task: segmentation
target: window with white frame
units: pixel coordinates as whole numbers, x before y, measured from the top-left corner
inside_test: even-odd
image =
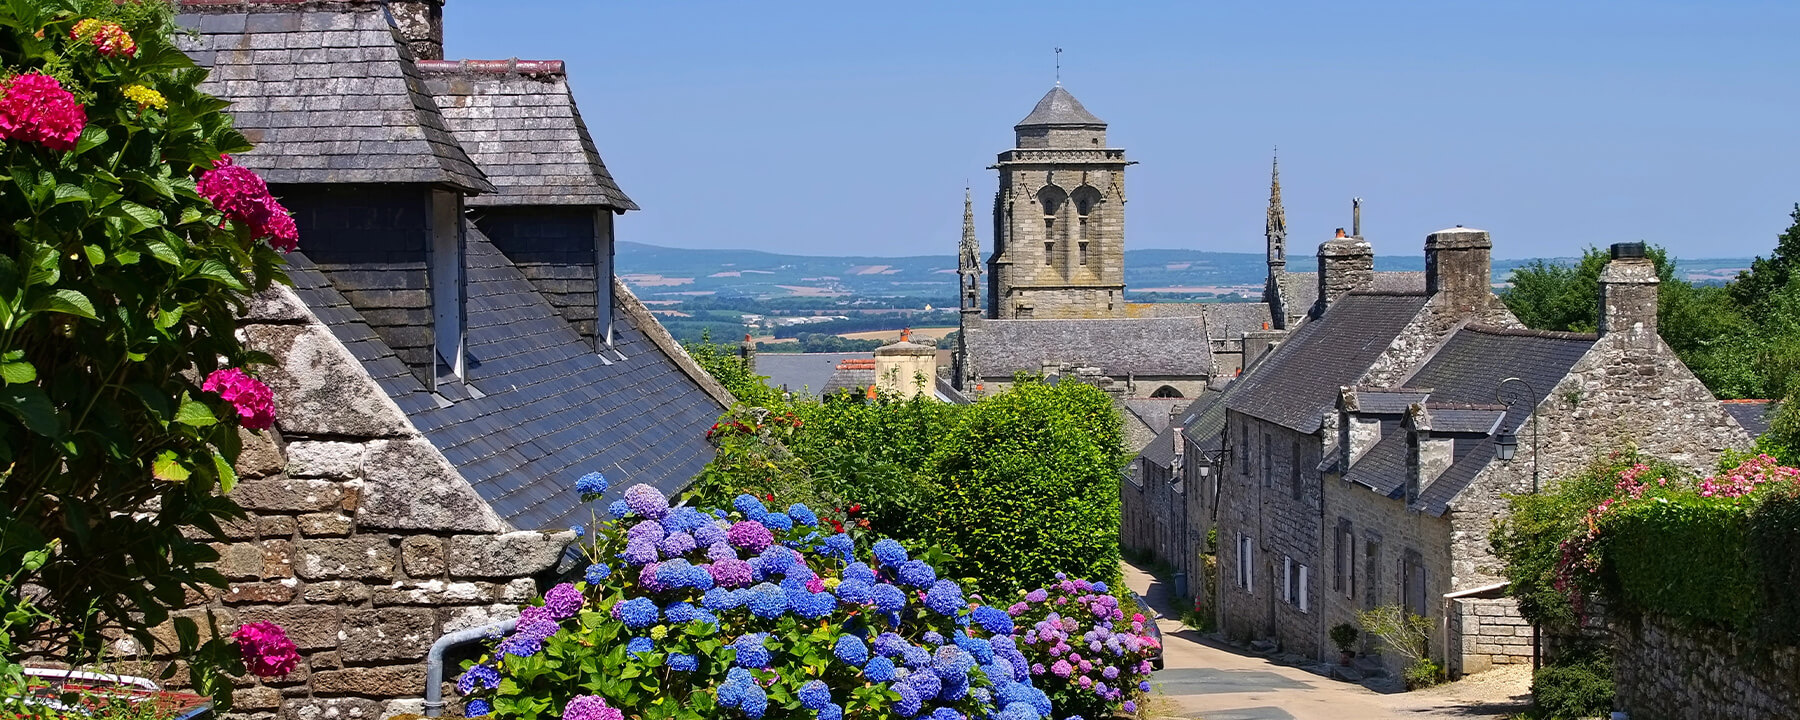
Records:
[[[1236,556],[1237,554],[1236,575],[1237,583],[1240,589],[1253,592],[1253,575],[1252,554],[1253,544],[1250,537],[1240,532],[1237,536]]]
[[[1283,589],[1283,600],[1305,614],[1310,610],[1308,597],[1310,581],[1309,567],[1296,561],[1290,556],[1284,556]]]

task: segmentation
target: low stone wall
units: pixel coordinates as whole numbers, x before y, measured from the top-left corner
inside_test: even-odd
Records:
[[[1759,720],[1800,717],[1800,648],[1782,647],[1760,652],[1743,639],[1728,633],[1686,628],[1652,615],[1637,623],[1615,622],[1613,629],[1616,704],[1634,720]]]
[[[1468,598],[1451,601],[1450,640],[1451,648],[1461,648],[1460,655],[1452,654],[1449,669],[1453,676],[1481,672],[1498,665],[1529,664],[1532,658],[1532,627],[1518,612],[1516,601],[1510,598],[1481,599]]]
[[[236,717],[264,720],[371,720],[421,710],[428,649],[441,634],[503,620],[538,592],[532,576],[552,568],[571,533],[512,532],[381,390],[348,350],[283,287],[259,296],[242,330],[249,347],[272,354],[276,364],[260,369],[278,408],[277,427],[262,434],[247,433],[239,465],[240,484],[231,494],[249,516],[225,525],[217,568],[231,583],[225,591],[189,595],[190,609],[178,613],[227,634],[243,623],[271,621],[285,628],[304,658],[297,672],[282,679],[240,682],[235,694]],[[176,641],[172,626],[162,627],[154,654],[167,661]]]

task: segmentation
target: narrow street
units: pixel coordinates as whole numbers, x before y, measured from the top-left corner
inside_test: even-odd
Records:
[[[1169,588],[1138,566],[1124,564],[1125,583],[1155,607],[1164,640],[1165,668],[1151,677],[1158,698],[1150,706],[1157,715],[1208,720],[1384,720],[1392,718],[1451,719],[1507,718],[1528,708],[1528,673],[1515,670],[1496,671],[1430,690],[1412,693],[1382,693],[1354,684],[1334,680],[1255,656],[1206,638],[1179,623],[1179,610],[1172,606]]]

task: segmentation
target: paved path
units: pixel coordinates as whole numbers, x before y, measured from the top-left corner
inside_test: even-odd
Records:
[[[1124,568],[1126,584],[1145,597],[1161,617],[1157,620],[1164,637],[1165,669],[1154,673],[1151,680],[1159,694],[1167,697],[1152,708],[1161,714],[1208,720],[1349,720],[1505,718],[1525,709],[1518,698],[1499,693],[1498,702],[1485,702],[1450,691],[1385,694],[1250,655],[1204,637],[1180,624],[1167,586],[1139,568],[1127,563]]]

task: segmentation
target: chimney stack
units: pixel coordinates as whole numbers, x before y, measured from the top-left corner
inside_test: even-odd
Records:
[[[1349,292],[1368,287],[1373,281],[1373,263],[1374,255],[1371,244],[1362,239],[1347,236],[1343,228],[1337,228],[1335,237],[1321,244],[1318,250],[1318,274],[1319,292],[1311,315],[1316,318],[1322,316],[1332,304]]]
[[[910,342],[910,330],[905,330],[897,342],[880,347],[874,351],[874,357],[877,385],[882,393],[908,400],[922,394],[931,397],[937,375],[936,348]]]
[[[1660,282],[1654,262],[1647,256],[1644,243],[1616,243],[1610,247],[1611,258],[1600,276],[1599,334],[1603,337],[1625,332],[1635,343],[1647,341],[1657,336],[1658,286]]]
[[[1491,260],[1491,238],[1489,232],[1459,226],[1429,234],[1425,242],[1427,294],[1441,296],[1457,314],[1466,314],[1487,308],[1492,299]]]
[[[397,29],[413,56],[413,60],[444,60],[443,10],[444,0],[386,0],[387,7]]]

